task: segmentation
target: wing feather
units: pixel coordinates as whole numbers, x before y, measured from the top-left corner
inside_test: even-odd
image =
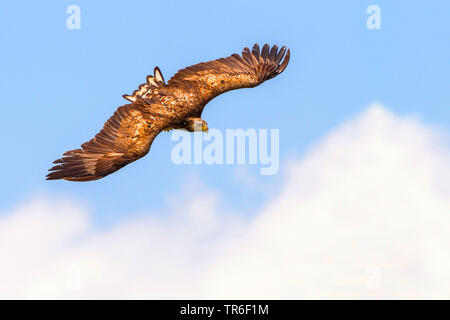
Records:
[[[251,50],[247,47],[244,48],[241,55],[233,54],[226,58],[222,58],[207,62],[203,62],[178,71],[168,82],[168,86],[188,87],[193,87],[197,89],[197,93],[200,103],[204,104],[213,98],[222,93],[235,89],[250,87],[254,87],[269,79],[274,77],[283,72],[289,61],[290,55],[290,51],[283,47],[279,50],[277,45],[271,47],[266,43],[260,51],[259,44],[255,44]]]
[[[56,160],[47,177],[48,180],[63,179],[73,181],[90,181],[102,178],[118,170],[128,164],[142,157],[147,154],[153,141],[157,134],[163,130],[166,123],[165,119],[157,118],[153,115],[149,115],[145,108],[137,102],[119,107],[112,117],[106,122],[102,130],[91,140],[83,144],[80,149],[71,150],[63,154],[62,158]]]

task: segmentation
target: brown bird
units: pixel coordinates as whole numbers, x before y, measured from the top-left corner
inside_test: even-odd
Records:
[[[267,80],[273,78],[284,71],[289,61],[290,51],[283,47],[279,50],[276,44],[270,48],[268,44],[263,45],[262,51],[256,43],[250,51],[247,47],[243,50],[242,55],[234,54],[228,57],[197,64],[178,71],[166,84],[159,68],[155,67],[153,76],[147,76],[146,83],[142,84],[132,95],[122,95],[131,102],[118,108],[112,117],[105,123],[103,128],[93,139],[81,145],[81,149],[72,150],[64,153],[62,158],[53,162],[57,164],[48,171],[47,180],[63,179],[73,181],[90,181],[102,178],[116,171],[147,154],[155,137],[164,130],[183,129],[190,131],[208,131],[207,123],[200,118],[205,105],[212,99],[221,94],[234,89],[255,87]]]

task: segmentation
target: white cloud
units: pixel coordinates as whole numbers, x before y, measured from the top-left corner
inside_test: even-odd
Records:
[[[199,284],[196,280],[210,259],[215,257],[214,251],[221,248],[220,240],[224,231],[231,235],[237,231],[240,224],[232,218],[222,222],[215,213],[216,197],[211,194],[203,194],[201,198],[193,198],[185,205],[175,205],[172,213],[167,213],[168,218],[155,218],[151,215],[140,217],[118,225],[110,230],[102,231],[90,229],[86,211],[69,203],[54,203],[47,199],[35,199],[25,207],[0,217],[0,298],[141,298],[169,298],[190,296],[199,290]]]
[[[286,175],[284,186],[250,222],[244,222],[217,207],[217,196],[208,193],[202,194],[176,206],[163,218],[156,219],[153,215],[143,216],[105,231],[92,229],[86,210],[71,202],[57,203],[39,199],[0,216],[0,298],[296,298],[450,298],[450,232],[450,163],[449,150],[434,131],[412,118],[399,118],[380,106],[371,106],[365,113],[335,129],[298,161],[293,161]]]
[[[441,145],[437,136],[414,119],[400,119],[379,106],[372,106],[364,114],[334,130],[299,162],[292,165],[284,188],[278,197],[263,210],[250,228],[247,239],[242,241],[210,269],[208,285],[212,293],[221,297],[300,298],[375,298],[450,297],[450,249],[450,235],[448,231],[450,224],[450,195],[449,188],[450,158],[447,150]],[[239,287],[245,290],[234,290]]]

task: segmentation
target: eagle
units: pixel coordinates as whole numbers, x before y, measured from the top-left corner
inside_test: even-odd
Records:
[[[199,131],[208,131],[207,123],[201,118],[202,112],[207,103],[218,95],[235,89],[256,87],[265,81],[273,78],[282,73],[288,64],[291,51],[284,46],[279,50],[277,44],[271,47],[266,43],[260,51],[259,45],[255,44],[251,51],[247,46],[243,49],[242,54],[233,54],[229,57],[196,64],[180,70],[166,83],[159,67],[154,67],[154,75],[147,76],[146,83],[142,84],[130,95],[122,96],[131,103],[120,106],[111,117],[107,120],[102,129],[93,139],[81,145],[80,149],[71,150],[63,154],[62,158],[56,160],[46,178],[50,180],[62,179],[70,181],[90,181],[100,179],[145,156],[149,151],[153,141],[160,132],[175,129],[186,130],[190,132]]]

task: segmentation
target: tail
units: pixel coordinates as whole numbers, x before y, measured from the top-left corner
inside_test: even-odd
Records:
[[[150,94],[151,94],[153,90],[165,84],[164,78],[159,68],[160,67],[155,67],[154,70],[154,76],[148,75],[146,79],[146,83],[142,84],[138,87],[138,90],[135,90],[132,95],[123,95],[124,98],[132,102],[134,102],[139,98],[144,98]]]

